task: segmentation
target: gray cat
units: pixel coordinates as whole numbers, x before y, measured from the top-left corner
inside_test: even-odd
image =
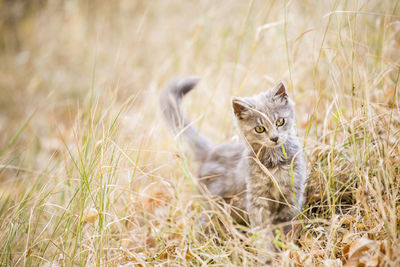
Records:
[[[199,133],[193,125],[183,116],[180,105],[183,96],[194,88],[199,78],[185,78],[169,83],[160,96],[160,102],[163,115],[168,125],[191,149],[195,158],[200,163],[199,174],[200,180],[212,195],[218,196],[231,203],[236,209],[232,216],[241,223],[247,219],[241,211],[246,210],[252,228],[263,230],[274,224],[289,222],[300,210],[304,202],[304,191],[306,176],[306,170],[301,147],[296,135],[294,117],[294,102],[288,97],[285,85],[281,81],[272,89],[254,96],[245,98],[233,97],[232,102],[233,109],[240,132],[241,142],[229,142],[217,145]],[[286,224],[285,232],[289,230],[290,226]]]

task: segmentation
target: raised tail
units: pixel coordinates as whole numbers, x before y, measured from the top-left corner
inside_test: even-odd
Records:
[[[168,126],[173,132],[176,135],[182,138],[185,143],[189,146],[193,153],[197,161],[204,161],[213,145],[212,142],[198,132],[196,128],[185,117],[182,113],[180,105],[183,96],[192,90],[198,82],[200,78],[190,77],[177,80],[170,81],[160,95],[160,105],[162,114]]]

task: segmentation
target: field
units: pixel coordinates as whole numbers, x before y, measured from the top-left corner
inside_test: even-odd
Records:
[[[255,245],[260,236],[246,227],[235,224],[225,211],[201,196],[197,189],[196,166],[184,147],[168,131],[160,115],[158,96],[170,78],[191,75],[202,77],[198,87],[184,99],[183,109],[202,132],[216,142],[223,142],[236,137],[231,105],[231,96],[249,96],[266,90],[280,80],[287,81],[290,95],[296,103],[296,119],[299,137],[303,144],[308,167],[307,202],[295,228],[288,236],[278,233],[273,241],[278,249],[272,264],[278,266],[400,266],[400,111],[399,104],[400,46],[400,4],[398,0],[288,1],[118,1],[90,0],[82,1],[0,0],[0,266],[134,266],[160,265],[167,266],[261,266]],[[199,223],[199,217],[219,218],[206,230]]]

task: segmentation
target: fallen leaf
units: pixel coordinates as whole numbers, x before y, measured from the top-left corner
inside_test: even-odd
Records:
[[[342,238],[342,243],[347,245],[348,244],[352,241],[354,237],[354,233],[350,232],[348,232],[344,234]]]
[[[90,208],[86,213],[82,219],[82,222],[85,223],[92,223],[96,221],[98,217],[98,213],[97,209],[93,208]]]
[[[348,259],[344,267],[356,267],[360,266],[373,267],[379,265],[379,254],[378,256],[380,246],[379,242],[365,238],[359,238],[351,243],[349,247],[345,248],[344,251],[348,251]]]
[[[353,216],[349,215],[344,215],[341,220],[341,224],[343,224],[347,225],[352,223],[356,220],[355,219]]]
[[[287,254],[288,257],[294,261],[295,266],[311,266],[312,264],[311,258],[310,255],[305,254],[300,251],[294,250],[287,250],[285,254]]]

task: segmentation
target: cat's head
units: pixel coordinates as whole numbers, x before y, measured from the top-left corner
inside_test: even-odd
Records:
[[[254,148],[262,146],[269,147],[277,147],[286,142],[289,136],[295,134],[294,123],[294,103],[288,96],[285,84],[283,82],[279,82],[276,86],[267,91],[251,97],[242,98],[240,97],[233,97],[232,100],[233,110],[240,129],[247,142]]]

